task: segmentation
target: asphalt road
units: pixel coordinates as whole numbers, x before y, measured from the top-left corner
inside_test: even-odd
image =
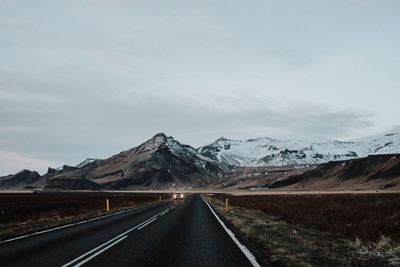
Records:
[[[131,210],[123,213],[46,232],[6,242],[0,243],[0,263],[1,267],[10,266],[38,266],[42,267],[51,266],[151,266],[254,266],[239,246],[222,226],[208,206],[199,195],[189,197],[182,201],[160,202],[144,208]]]

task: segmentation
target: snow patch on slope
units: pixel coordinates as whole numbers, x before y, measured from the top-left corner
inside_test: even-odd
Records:
[[[86,159],[75,166],[76,167],[80,168],[85,166],[98,160],[100,159],[92,158],[88,158]]]

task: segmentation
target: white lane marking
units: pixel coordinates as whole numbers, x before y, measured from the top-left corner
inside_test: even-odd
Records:
[[[78,267],[84,264],[92,259],[105,251],[115,245],[120,242],[126,238],[128,237],[126,236],[124,236],[109,245],[101,250],[97,252],[89,257],[78,263],[74,265],[74,267]]]
[[[158,219],[156,218],[155,218],[151,220],[141,226],[137,228],[137,230],[141,230],[142,229],[154,221]]]
[[[239,241],[235,236],[233,232],[229,229],[228,229],[224,223],[218,216],[206,200],[202,197],[201,196],[202,199],[207,205],[216,218],[223,228],[228,234],[239,248],[244,254],[248,259],[253,266],[256,267],[260,267],[260,266],[256,260],[255,256],[242,244]]]
[[[121,238],[122,235],[120,235],[110,240],[95,248],[87,252],[75,259],[61,266],[64,267],[71,266],[71,265],[92,253],[97,251],[97,250],[101,249],[105,246],[106,246],[110,243],[116,240],[117,239]]]
[[[101,219],[108,217],[113,216],[124,213],[136,210],[143,208],[143,207],[139,208],[134,208],[109,214],[94,218],[65,225],[37,232],[21,236],[9,239],[2,241],[0,241],[0,244],[9,242],[21,239],[32,236],[50,232],[61,229],[89,222]]]
[[[157,219],[158,216],[167,210],[168,210],[168,208],[155,215],[149,219],[145,221],[131,229],[132,230],[137,229],[135,228],[139,228],[144,224],[145,224],[150,221],[154,219]]]
[[[167,210],[161,214],[159,215],[162,216],[170,211],[168,210],[170,209]]]
[[[66,267],[70,266],[81,259],[93,253],[107,245],[117,239],[122,237],[126,235],[132,231],[142,226],[150,221],[158,219],[157,218],[157,216],[166,211],[170,209],[168,208],[162,211],[150,218],[142,222],[130,229],[115,237],[108,241],[89,251],[85,253],[71,261],[63,265],[62,266],[62,267]]]

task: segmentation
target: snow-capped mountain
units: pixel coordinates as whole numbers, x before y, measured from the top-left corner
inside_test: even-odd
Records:
[[[144,143],[138,146],[120,153],[104,160],[94,159],[87,160],[75,167],[63,166],[62,170],[50,169],[46,176],[48,182],[47,187],[54,188],[108,188],[112,189],[131,188],[164,188],[173,186],[190,187],[200,187],[219,180],[220,176],[229,168],[226,165],[208,158],[202,155],[194,148],[188,145],[184,145],[172,138],[162,133],[156,135]]]
[[[58,169],[49,168],[47,174],[41,176],[35,172],[25,171],[12,175],[0,177],[0,188],[15,189],[33,188],[70,189],[158,189],[178,187],[183,188],[195,188],[214,185],[224,179],[225,175],[232,171],[232,166],[246,166],[244,167],[322,164],[331,161],[347,160],[379,154],[400,154],[400,130],[389,133],[346,141],[316,142],[299,142],[266,138],[260,138],[244,140],[232,140],[221,138],[209,145],[196,149],[188,145],[182,144],[173,138],[161,133],[156,135],[139,146],[123,151],[107,159],[87,159],[77,166],[64,166]]]
[[[319,164],[331,161],[345,160],[365,157],[369,155],[382,154],[389,154],[400,153],[400,131],[396,131],[388,133],[346,141],[312,142],[299,142],[273,139],[264,137],[260,138],[244,140],[231,140],[222,137],[211,144],[198,148],[199,153],[214,160],[236,166],[247,166],[251,167],[260,166],[275,166],[309,164]]]

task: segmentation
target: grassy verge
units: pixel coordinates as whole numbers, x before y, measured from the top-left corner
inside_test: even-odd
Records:
[[[372,242],[362,242],[358,239],[354,240],[350,240],[333,233],[323,232],[310,228],[289,223],[261,211],[235,206],[230,207],[229,212],[225,213],[223,208],[224,204],[220,199],[211,198],[210,203],[218,214],[235,230],[240,232],[242,237],[250,244],[263,265],[276,266],[400,266],[400,244],[394,242],[387,237],[383,236],[376,243]]]

